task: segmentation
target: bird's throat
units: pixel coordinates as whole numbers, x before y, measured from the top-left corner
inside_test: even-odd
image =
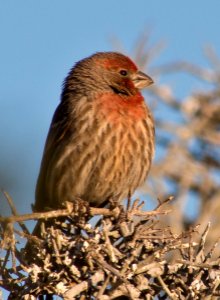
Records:
[[[140,93],[130,96],[125,97],[125,96],[113,94],[114,93],[105,93],[96,98],[97,99],[94,104],[94,107],[98,115],[101,114],[111,122],[120,122],[123,120],[135,120],[144,119],[147,114],[147,108],[144,102],[144,98]]]

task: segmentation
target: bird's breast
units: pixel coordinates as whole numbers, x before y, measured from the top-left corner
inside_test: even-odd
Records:
[[[147,108],[144,102],[143,96],[139,92],[135,95],[129,96],[124,96],[111,93],[107,93],[105,94],[101,94],[94,103],[94,109],[97,115],[102,115],[110,121],[108,122],[117,123],[129,121],[132,122],[146,118],[147,112]]]

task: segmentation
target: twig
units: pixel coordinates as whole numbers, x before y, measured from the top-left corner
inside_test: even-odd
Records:
[[[177,300],[178,298],[170,291],[168,287],[163,280],[161,276],[158,276],[157,278],[164,290],[170,298],[172,300]]]
[[[11,197],[10,196],[7,192],[2,189],[1,190],[5,197],[11,209],[11,211],[14,216],[18,215],[18,213],[14,204]],[[22,222],[18,222],[18,223],[23,231],[29,234],[29,231],[25,224]]]
[[[28,214],[27,214],[5,217],[0,216],[0,223],[13,223],[31,220],[47,219],[54,218],[69,216],[72,212],[68,209],[58,209],[60,210],[55,210],[47,212],[40,212]],[[105,208],[92,208],[91,206],[90,211],[90,215],[93,216],[99,215],[116,217],[119,213],[118,209],[112,210]],[[128,213],[132,214],[133,216],[137,216],[141,217],[146,216],[165,215],[171,212],[171,210],[161,211],[143,211],[135,210]]]
[[[212,256],[214,251],[218,245],[220,241],[220,237],[219,237],[216,242],[215,242],[210,250],[206,255],[204,259],[204,263],[205,262],[209,261]]]
[[[89,281],[84,281],[76,285],[67,291],[63,294],[63,299],[66,300],[71,300],[78,295],[84,291],[88,289],[89,285]],[[90,279],[93,285],[97,284],[105,279],[103,271],[99,271],[92,275]]]
[[[185,260],[184,260],[179,259],[175,262],[180,263],[184,265],[187,265],[195,268],[199,268],[210,269],[214,268],[218,270],[220,270],[219,262],[203,263],[198,263]]]
[[[207,235],[210,229],[211,223],[209,222],[206,227],[203,233],[202,234],[202,235],[199,245],[197,253],[197,257],[201,259],[201,261],[205,258],[200,256],[204,255],[203,254],[203,252],[206,240]]]
[[[99,297],[101,297],[105,291],[109,283],[111,276],[112,275],[108,274],[98,293],[97,295],[97,299],[99,299]]]
[[[117,269],[113,267],[105,261],[101,255],[97,255],[96,253],[91,253],[91,257],[93,258],[95,263],[96,263],[100,266],[106,270],[111,272],[112,274],[116,276],[123,282],[127,284],[129,284],[129,282]]]
[[[174,196],[170,196],[163,201],[160,201],[158,198],[158,204],[154,210],[157,211],[158,211],[159,208],[165,204],[173,200],[174,198]]]

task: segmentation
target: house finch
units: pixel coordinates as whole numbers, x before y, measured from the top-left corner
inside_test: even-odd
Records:
[[[59,208],[66,201],[73,201],[78,197],[88,202],[93,206],[103,206],[111,197],[119,201],[133,193],[138,186],[143,183],[149,171],[154,151],[154,123],[149,109],[144,102],[144,98],[138,90],[152,84],[153,80],[145,74],[139,71],[131,59],[119,53],[111,52],[104,52],[95,54],[78,62],[70,71],[64,82],[61,100],[54,114],[47,138],[36,189],[35,211],[43,211],[47,208],[52,209]]]

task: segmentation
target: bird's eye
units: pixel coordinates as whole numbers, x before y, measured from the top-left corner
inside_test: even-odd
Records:
[[[120,72],[119,73],[123,76],[127,76],[128,72],[125,70],[120,70]]]

